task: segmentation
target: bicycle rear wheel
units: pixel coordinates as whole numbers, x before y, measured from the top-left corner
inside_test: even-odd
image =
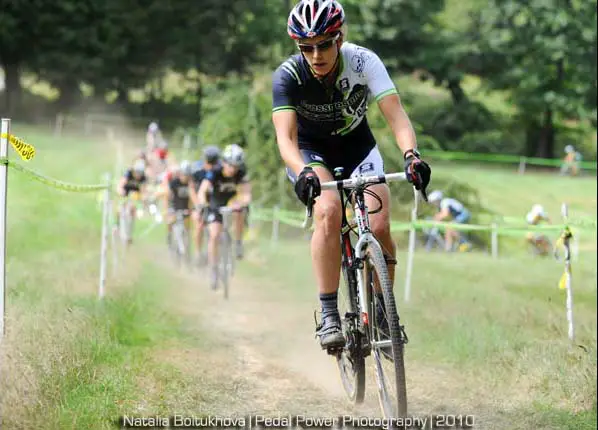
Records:
[[[177,264],[180,265],[185,257],[187,251],[186,246],[184,235],[184,226],[181,222],[177,220],[172,227],[172,250]]]
[[[345,288],[339,288],[338,303],[341,320],[342,329],[346,342],[345,347],[336,355],[337,363],[345,391],[349,399],[355,403],[359,403],[363,402],[365,390],[365,360],[362,347],[363,335],[359,330],[359,320],[361,312],[358,306],[355,272],[342,263],[342,271]]]
[[[388,272],[387,265],[380,246],[375,242],[367,247],[364,268],[368,287],[372,293],[371,297],[370,321],[372,346],[372,354],[377,380],[380,405],[385,417],[407,417],[407,400],[404,358],[404,345],[407,341],[403,328],[400,324],[393,291],[393,287]],[[383,296],[384,305],[378,308],[376,296],[373,292],[375,278],[379,281]],[[388,327],[384,335],[380,329],[380,324],[382,315],[387,319]],[[380,316],[380,311],[385,313]]]
[[[186,265],[190,267],[192,262],[191,257],[191,238],[190,233],[187,227],[183,224],[183,241],[185,252],[184,257],[184,261]]]

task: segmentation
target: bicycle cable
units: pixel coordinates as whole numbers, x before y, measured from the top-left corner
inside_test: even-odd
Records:
[[[376,184],[369,184],[364,187],[363,190],[364,195],[369,195],[373,197],[380,205],[374,210],[368,210],[368,215],[379,213],[382,209],[383,205],[382,200],[375,192],[368,189],[371,186]],[[345,205],[344,210],[346,214],[347,206],[352,203],[353,198],[357,191],[357,189],[352,189],[347,197],[345,201]],[[354,225],[353,227],[349,221],[347,224],[349,231],[353,233],[358,236],[358,232],[356,231]]]

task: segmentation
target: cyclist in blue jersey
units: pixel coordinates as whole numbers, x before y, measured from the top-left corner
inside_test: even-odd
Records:
[[[441,191],[436,190],[430,193],[428,201],[438,207],[438,211],[434,217],[434,221],[444,221],[451,218],[454,223],[463,224],[468,223],[471,218],[471,213],[461,202],[455,199],[445,197]],[[453,244],[457,243],[465,248],[472,246],[455,230],[448,228],[445,231],[445,250],[449,251],[453,250]]]
[[[312,262],[319,291],[323,319],[317,331],[323,350],[345,345],[337,304],[337,292],[339,285],[341,254],[339,237],[342,210],[338,191],[320,191],[320,181],[333,181],[332,170],[337,167],[344,167],[344,176],[384,174],[383,160],[366,118],[368,103],[375,100],[389,125],[404,156],[407,179],[424,194],[430,179],[430,168],[420,157],[413,128],[393,82],[380,58],[372,50],[344,41],[346,31],[344,10],[337,0],[301,0],[290,12],[287,27],[288,34],[296,42],[300,53],[292,56],[282,63],[273,74],[273,122],[275,126],[278,146],[298,198],[306,205],[310,186],[316,198],[314,209],[315,227],[311,243]],[[382,210],[370,216],[371,228],[385,248],[390,277],[394,280],[395,245],[391,237],[389,216],[390,202],[389,190],[386,184],[378,184],[370,188],[382,201]],[[366,196],[366,202],[372,209],[380,206],[373,196]]]
[[[204,254],[201,248],[202,241],[205,225],[203,211],[198,207],[199,203],[199,199],[197,193],[203,180],[210,171],[219,166],[220,158],[220,149],[216,146],[206,146],[203,152],[203,161],[196,162],[192,177],[191,199],[196,208],[193,213],[195,246],[197,252],[198,264],[203,265],[207,263],[207,254]]]

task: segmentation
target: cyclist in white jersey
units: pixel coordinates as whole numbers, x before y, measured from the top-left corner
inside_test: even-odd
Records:
[[[434,221],[444,221],[448,219],[452,219],[452,222],[460,224],[467,224],[471,218],[471,213],[461,202],[455,199],[445,197],[441,191],[436,190],[430,193],[429,198],[429,202],[437,206],[439,210],[434,217]],[[454,242],[459,242],[460,238],[459,232],[448,227],[445,231],[445,249],[448,251],[452,250]]]
[[[416,188],[424,191],[430,179],[430,168],[420,157],[413,128],[401,102],[394,84],[381,60],[373,51],[345,41],[345,13],[337,0],[302,0],[291,10],[287,25],[288,34],[297,43],[300,53],[289,58],[280,65],[273,75],[273,121],[276,131],[278,146],[298,198],[306,205],[309,188],[313,189],[316,200],[314,208],[315,227],[311,244],[312,262],[319,291],[322,310],[322,323],[318,331],[322,348],[327,349],[345,345],[337,304],[337,291],[339,286],[341,253],[339,239],[342,210],[338,191],[320,191],[320,182],[333,180],[332,171],[337,167],[343,167],[345,178],[361,174],[371,175],[384,173],[383,161],[366,118],[368,103],[375,100],[385,117],[404,156],[406,176]],[[390,234],[389,212],[390,204],[389,190],[386,184],[379,184],[369,188],[381,198],[383,206],[380,212],[370,216],[371,227],[385,249],[391,278],[394,278],[395,246]],[[370,196],[365,196],[368,207],[377,208],[380,204]]]

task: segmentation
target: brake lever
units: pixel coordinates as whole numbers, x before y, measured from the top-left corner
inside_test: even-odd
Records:
[[[427,193],[425,188],[424,188],[419,191],[424,201],[427,203],[429,202],[428,199]]]
[[[312,218],[313,212],[313,180],[309,180],[308,198],[306,204],[306,216],[302,226],[303,229],[310,229],[313,222],[313,216]]]
[[[307,215],[310,219],[311,218],[313,213],[313,184],[313,179],[309,177],[308,182],[309,187],[308,191],[307,206]]]

